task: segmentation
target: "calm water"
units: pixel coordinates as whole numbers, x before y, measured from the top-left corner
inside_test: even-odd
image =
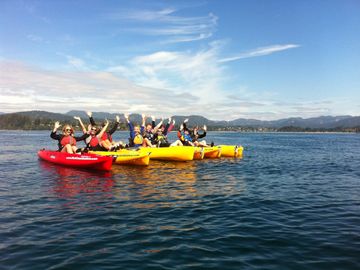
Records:
[[[266,134],[210,133],[208,139],[217,143],[240,144],[246,146],[243,160],[227,158],[182,163],[152,162],[148,168],[115,166],[110,173],[97,173],[56,166],[37,160],[36,151],[44,147],[56,148],[56,142],[49,139],[49,132],[0,132],[0,269],[360,269],[360,134]],[[127,133],[119,133],[118,137],[127,138]]]

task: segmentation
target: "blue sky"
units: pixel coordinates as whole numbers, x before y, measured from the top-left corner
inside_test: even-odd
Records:
[[[73,109],[99,111],[154,114],[158,117],[197,114],[216,120],[230,120],[238,118],[251,118],[267,120],[289,117],[313,117],[321,115],[360,115],[360,2],[355,0],[253,1],[61,1],[2,0],[0,4],[0,111],[7,112],[30,110],[46,110],[56,112],[65,112]]]

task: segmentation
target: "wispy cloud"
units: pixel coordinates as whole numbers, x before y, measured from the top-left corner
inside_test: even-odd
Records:
[[[29,33],[26,37],[30,40],[34,42],[40,42],[38,43],[44,42],[44,38],[38,35],[30,34]]]
[[[144,35],[159,36],[166,36],[170,38],[164,41],[165,43],[188,42],[210,38],[216,30],[218,17],[211,13],[204,16],[184,17],[175,15],[178,10],[170,8],[159,10],[141,10],[133,11],[129,10],[110,14],[108,14],[108,18],[114,20],[131,22],[136,23],[136,26],[129,26],[123,30],[139,33]]]
[[[273,54],[273,53],[287,50],[295,48],[300,47],[300,45],[294,44],[285,44],[283,45],[274,45],[266,47],[262,47],[243,53],[230,57],[219,59],[219,62],[227,62],[234,61],[247,58],[263,56]]]
[[[80,70],[83,70],[87,69],[85,62],[85,61],[79,58],[69,55],[66,56],[66,57],[68,61],[69,64],[74,67]]]
[[[208,49],[196,52],[186,51],[161,51],[146,55],[135,57],[128,62],[121,66],[112,66],[108,70],[115,73],[119,76],[124,76],[134,82],[147,87],[169,89],[181,93],[185,91],[190,91],[195,96],[205,103],[209,101],[213,98],[222,96],[221,90],[222,88],[221,83],[225,76],[222,71],[222,66],[217,63],[218,51],[219,48],[217,44],[214,44]]]

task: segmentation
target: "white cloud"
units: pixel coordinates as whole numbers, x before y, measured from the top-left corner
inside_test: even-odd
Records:
[[[189,101],[178,93],[169,90],[148,88],[139,86],[127,80],[119,78],[108,72],[76,71],[78,72],[60,72],[45,70],[25,65],[18,62],[1,62],[0,67],[0,96],[2,107],[2,111],[17,111],[34,109],[34,103],[39,108],[59,112],[63,112],[74,109],[116,112],[141,112],[132,110],[145,109],[144,113],[149,113],[157,115],[168,115],[180,104],[188,104],[190,107],[193,103],[192,100],[196,101],[196,97],[188,93]],[[178,112],[183,112],[183,108],[179,108]]]
[[[87,67],[87,63],[78,57],[62,54],[74,71],[51,71],[25,65],[18,62],[0,62],[0,95],[2,111],[15,111],[33,109],[35,103],[38,109],[61,112],[76,109],[115,112],[142,112],[162,116],[199,114],[211,119],[224,120],[231,120],[237,118],[250,118],[273,119],[299,115],[314,116],[327,112],[331,114],[330,108],[336,105],[329,103],[294,103],[284,102],[272,92],[254,93],[245,87],[238,86],[236,90],[226,88],[227,72],[226,61],[219,61],[222,47],[222,42],[212,42],[208,48],[200,51],[160,51],[145,55],[137,56],[122,64],[109,67],[105,72],[99,71],[94,71]],[[268,46],[260,50],[254,50],[253,55],[266,55],[292,46]]]
[[[284,45],[274,45],[266,47],[261,47],[254,50],[250,51],[231,57],[230,57],[219,59],[219,62],[227,62],[234,61],[247,58],[262,56],[273,54],[273,53],[291,49],[295,48],[300,47],[300,45],[294,44],[286,44]]]
[[[187,42],[201,40],[211,37],[216,30],[218,17],[211,13],[205,16],[184,17],[175,15],[178,10],[169,8],[168,9],[156,10],[137,10],[135,11],[129,10],[107,15],[109,19],[120,21],[126,21],[129,23],[134,22],[137,26],[129,26],[122,31],[136,32],[144,35],[159,36],[166,36],[169,38],[161,41],[164,43],[168,43]]]

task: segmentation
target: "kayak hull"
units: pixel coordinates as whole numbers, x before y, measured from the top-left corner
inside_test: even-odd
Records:
[[[211,146],[209,147],[203,147],[204,153],[204,158],[217,158],[221,157],[222,153],[222,148],[219,146]]]
[[[145,148],[140,148],[139,152],[146,153],[150,153],[150,159],[160,160],[177,161],[188,161],[193,160],[195,151],[194,147],[180,146],[171,146],[173,147],[169,147],[149,148],[151,147]]]
[[[131,150],[123,149],[122,149],[115,152],[101,151],[90,151],[90,153],[92,153],[103,156],[111,156],[115,157],[115,159],[114,163],[124,165],[130,165],[145,166],[149,165],[149,160],[150,160],[149,156],[149,152],[143,152]]]
[[[242,157],[243,155],[243,146],[231,145],[220,145],[222,150],[221,149],[222,154],[220,154],[224,157]]]
[[[204,157],[205,153],[203,148],[199,147],[195,147],[194,155],[193,159],[196,160],[202,160]]]
[[[83,168],[106,171],[111,170],[113,159],[112,157],[106,157],[100,156],[93,154],[88,153],[80,154],[71,154],[63,152],[54,151],[46,150],[39,150],[38,153],[39,158],[46,161],[56,164],[66,166],[79,168]]]

